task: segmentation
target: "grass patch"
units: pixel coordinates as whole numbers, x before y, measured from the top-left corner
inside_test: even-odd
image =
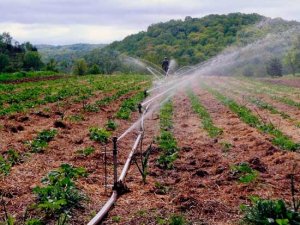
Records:
[[[241,163],[237,165],[235,165],[231,167],[232,172],[238,175],[239,182],[247,184],[253,182],[257,179],[259,173],[255,170],[250,167],[248,163],[244,162]]]
[[[76,154],[82,156],[86,157],[90,155],[95,152],[95,148],[93,147],[86,147],[86,148],[78,150],[77,152],[76,150]]]

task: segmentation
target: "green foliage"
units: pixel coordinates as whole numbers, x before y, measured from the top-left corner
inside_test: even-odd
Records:
[[[109,119],[106,125],[106,129],[109,130],[113,131],[117,129],[118,126],[116,122],[110,119],[110,121]]]
[[[100,74],[100,69],[98,65],[95,64],[90,68],[88,73],[91,74],[95,74],[93,75]]]
[[[285,225],[300,224],[300,216],[299,212],[292,211],[288,208],[283,200],[268,200],[257,198],[252,198],[252,206],[247,206],[243,205],[241,208],[244,214],[243,223],[250,225]]]
[[[32,152],[37,153],[43,152],[48,145],[49,142],[54,139],[54,138],[57,133],[57,131],[53,129],[54,130],[44,130],[38,134],[38,136],[32,141],[27,142],[27,144]]]
[[[241,163],[237,165],[235,165],[231,167],[231,170],[238,175],[239,179],[239,180],[241,183],[245,183],[247,184],[252,182],[256,180],[258,176],[258,172],[250,167],[248,163],[244,162]]]
[[[94,127],[89,129],[90,135],[90,139],[101,143],[107,143],[108,140],[111,135],[111,132],[110,132],[106,130],[107,129]]]
[[[5,33],[0,34],[0,72],[10,72],[8,73],[24,70],[22,69],[28,70],[32,69],[37,70],[41,68],[42,64],[39,53],[37,52],[37,48],[32,45],[31,43],[27,42],[20,44],[17,42],[13,43],[12,38],[9,33],[3,32]]]
[[[44,225],[44,223],[39,219],[38,219],[32,218],[34,219],[30,219],[25,222],[25,225]]]
[[[99,112],[99,107],[95,104],[87,104],[85,105],[84,106],[84,111],[89,112]]]
[[[209,113],[208,112],[205,108],[200,102],[198,97],[190,90],[189,89],[188,93],[194,112],[195,112],[199,115],[202,120],[202,123],[203,127],[208,133],[210,137],[215,137],[221,134],[222,133],[222,129],[215,127]]]
[[[45,68],[47,71],[51,71],[58,72],[57,65],[58,63],[54,60],[56,59],[51,58],[49,61],[49,63],[48,61]]]
[[[42,64],[41,57],[37,51],[29,51],[25,53],[23,62],[23,66],[25,70],[39,70],[42,66]]]
[[[185,225],[186,223],[186,221],[184,217],[180,215],[174,215],[170,217],[169,221],[169,225]]]
[[[95,152],[95,148],[93,147],[89,147],[76,151],[76,153],[80,155],[85,157],[90,155],[91,154]]]
[[[11,167],[20,162],[21,158],[22,158],[20,154],[16,151],[13,149],[9,149],[6,154],[6,157],[0,155],[0,175],[8,175],[11,169]]]
[[[282,76],[282,72],[283,68],[281,67],[283,67],[281,62],[279,58],[271,58],[267,63],[266,70],[267,74],[273,77],[278,76]]]
[[[0,222],[0,225],[15,225],[16,220],[13,216],[9,215],[7,215],[7,217],[5,221],[4,222]]]
[[[75,61],[73,67],[73,74],[76,75],[85,75],[87,73],[87,69],[88,70],[86,61],[83,59],[79,59]]]
[[[232,111],[238,115],[241,119],[243,121],[253,127],[254,127],[263,132],[269,134],[273,136],[272,143],[277,146],[285,150],[294,151],[296,151],[300,149],[300,143],[296,143],[292,141],[289,137],[285,135],[279,130],[275,128],[273,124],[269,123],[265,123],[252,113],[251,110],[244,106],[242,106],[238,104],[233,100],[226,97],[219,92],[208,87],[204,85],[203,85],[206,89],[216,96],[221,102],[229,107],[231,111]]]
[[[0,53],[0,72],[4,72],[6,69],[6,68],[9,64],[9,57],[6,55],[2,53]]]
[[[104,47],[106,45],[100,44],[74,44],[72,45],[63,45],[59,46],[45,45],[37,45],[37,47],[42,57],[43,62],[47,63],[48,62],[52,59],[59,63],[57,63],[56,67],[59,71],[67,73],[71,72],[70,71],[74,61],[78,59],[83,58],[93,50],[96,49],[100,49]]]
[[[138,93],[132,97],[127,99],[121,104],[120,108],[116,114],[116,117],[120,119],[124,119],[126,120],[130,119],[131,113],[137,110],[138,103],[140,103],[144,98],[144,92],[140,92]]]
[[[284,112],[279,111],[272,105],[268,103],[263,101],[263,100],[255,98],[250,98],[249,100],[257,106],[262,109],[265,109],[269,111],[273,114],[279,114],[283,119],[287,119],[291,117],[290,116]]]
[[[163,105],[160,111],[160,124],[161,134],[158,138],[158,144],[162,152],[159,157],[158,160],[159,165],[166,169],[172,169],[174,161],[178,158],[178,149],[176,140],[173,135],[171,131],[173,122],[172,123],[173,106],[171,100]]]
[[[197,18],[186,18],[184,21],[180,20],[172,20],[168,22],[155,24],[148,27],[147,31],[126,37],[123,41],[116,41],[104,49],[119,51],[128,55],[129,55],[143,58],[157,64],[160,64],[164,56],[168,56],[177,60],[180,65],[184,65],[195,64],[206,60],[222,51],[227,46],[236,42],[236,36],[238,32],[248,25],[254,24],[261,20],[263,17],[256,14],[249,14],[234,13],[226,15],[210,15],[199,19]]]
[[[79,167],[79,168],[74,167],[68,164],[62,164],[58,170],[53,171],[49,172],[47,176],[42,179],[42,183],[46,186],[42,187],[37,186],[32,191],[37,195],[38,199],[37,208],[43,210],[47,215],[51,215],[70,212],[68,211],[76,206],[85,198],[79,191],[76,187],[74,180],[82,176],[86,176],[87,174],[84,168]]]
[[[113,222],[118,223],[121,221],[121,217],[119,216],[113,216],[112,219]]]

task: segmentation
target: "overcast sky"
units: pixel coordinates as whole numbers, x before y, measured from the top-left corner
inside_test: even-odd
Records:
[[[0,32],[9,31],[13,37],[20,42],[29,41],[35,44],[53,44],[57,45],[62,44],[85,43],[109,43],[115,40],[120,40],[130,34],[146,29],[150,24],[167,21],[171,19],[184,19],[185,16],[200,17],[210,14],[225,14],[233,12],[258,13],[270,17],[282,17],[283,19],[300,21],[300,0],[0,0]]]

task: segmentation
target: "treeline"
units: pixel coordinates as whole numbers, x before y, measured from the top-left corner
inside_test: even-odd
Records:
[[[180,20],[172,20],[168,22],[151,25],[146,32],[141,32],[137,34],[128,36],[122,41],[115,42],[108,46],[107,49],[115,50],[129,55],[142,58],[159,65],[164,56],[176,59],[179,65],[193,65],[204,61],[216,55],[228,46],[236,42],[238,32],[246,26],[254,24],[263,19],[264,17],[257,14],[251,14],[233,13],[226,15],[211,15],[201,18],[186,17],[184,21]]]
[[[40,54],[38,53],[37,48],[30,43],[31,42],[26,42],[20,45],[19,42],[13,40],[9,33],[3,32],[5,33],[0,34],[0,72],[14,72],[23,70],[27,71],[32,70],[37,70],[42,69],[43,65]]]

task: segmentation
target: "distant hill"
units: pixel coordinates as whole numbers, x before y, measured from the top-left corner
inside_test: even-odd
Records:
[[[164,56],[176,59],[179,65],[186,65],[195,64],[206,60],[216,55],[228,46],[231,45],[237,41],[237,33],[246,27],[257,23],[266,18],[257,14],[251,14],[233,13],[226,15],[211,15],[201,18],[186,17],[185,20],[174,20],[164,23],[160,23],[149,26],[146,32],[140,32],[136,34],[128,36],[124,40],[115,42],[106,47],[106,49],[116,50],[122,53],[142,58],[158,64],[160,63]]]
[[[68,72],[69,71],[73,63],[73,61],[79,58],[83,58],[84,56],[90,52],[95,49],[100,49],[106,46],[105,44],[74,44],[72,45],[64,45],[60,46],[46,45],[38,45],[36,46],[38,50],[42,57],[42,62],[46,63],[52,58],[56,60],[59,63],[58,66],[60,70]]]

